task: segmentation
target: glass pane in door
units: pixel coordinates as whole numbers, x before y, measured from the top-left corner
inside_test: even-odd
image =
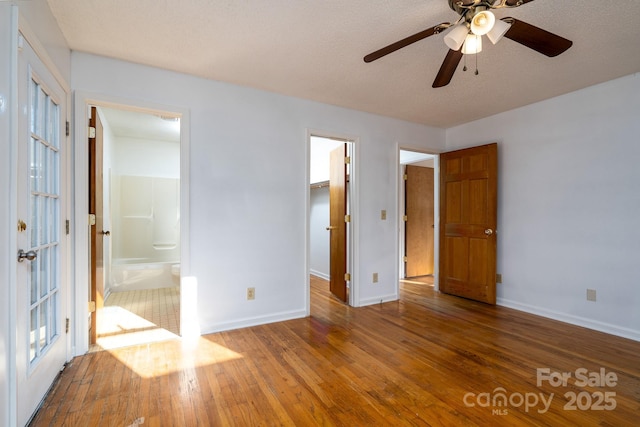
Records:
[[[30,314],[29,340],[30,346],[30,360],[33,364],[44,354],[60,333],[59,310],[59,285],[60,259],[59,255],[60,237],[60,175],[60,140],[59,134],[60,107],[49,95],[46,88],[33,78],[30,87],[32,92],[30,97],[31,103],[30,125],[31,135],[29,146],[30,172],[30,190],[31,246],[30,251],[36,252],[37,258],[31,263],[30,294],[29,308]]]

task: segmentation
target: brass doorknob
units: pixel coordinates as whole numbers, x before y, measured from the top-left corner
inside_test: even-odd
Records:
[[[335,226],[327,226],[326,229],[327,230],[329,231],[338,228]]]
[[[486,234],[484,235],[491,236],[493,234],[493,230],[489,228],[487,229],[485,229],[484,233]]]

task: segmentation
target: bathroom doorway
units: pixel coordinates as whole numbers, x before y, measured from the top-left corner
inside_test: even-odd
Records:
[[[180,116],[166,115],[97,106],[90,107],[91,127],[88,141],[99,146],[100,155],[96,155],[96,168],[95,187],[102,187],[102,197],[97,190],[95,198],[100,198],[102,203],[91,234],[96,236],[95,252],[99,255],[90,292],[95,308],[91,323],[95,329],[90,332],[92,350],[108,349],[175,338],[180,334],[180,265],[181,261],[180,192]]]

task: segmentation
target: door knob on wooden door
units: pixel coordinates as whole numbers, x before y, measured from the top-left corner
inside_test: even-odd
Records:
[[[335,226],[327,226],[326,229],[327,230],[329,231],[338,228]]]
[[[493,230],[489,228],[487,229],[485,229],[484,234],[488,236],[491,236],[493,234]]]

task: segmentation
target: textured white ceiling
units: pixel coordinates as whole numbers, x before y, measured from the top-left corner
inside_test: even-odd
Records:
[[[458,15],[449,8],[447,0],[171,0],[47,0],[72,49],[154,66],[200,76],[440,127],[450,127],[640,71],[640,0],[537,0],[517,8],[496,11],[498,17],[511,16],[570,39],[575,45],[557,58],[549,58],[507,39],[494,46],[487,42],[478,58],[479,76],[474,76],[475,58],[470,71],[463,72],[461,63],[450,85],[434,90],[431,85],[448,50],[440,33],[369,64],[363,63],[363,56],[400,39],[442,22],[454,21]]]

